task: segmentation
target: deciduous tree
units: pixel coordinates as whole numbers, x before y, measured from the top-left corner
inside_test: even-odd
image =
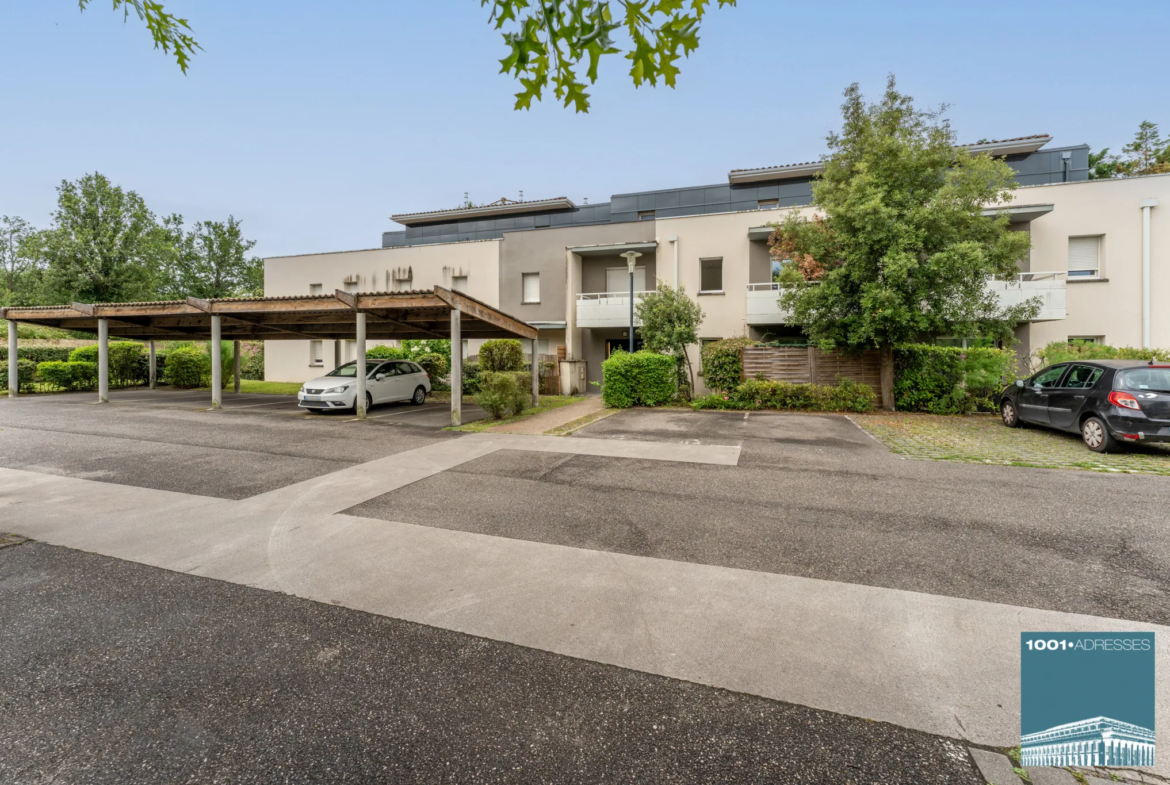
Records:
[[[263,259],[248,254],[257,242],[243,237],[240,221],[230,215],[226,222],[211,221],[197,222],[190,231],[183,231],[183,218],[173,214],[162,222],[167,239],[158,288],[160,296],[177,299],[189,296],[205,299],[261,295],[263,291]]]
[[[649,350],[673,355],[677,361],[678,389],[683,398],[687,398],[694,389],[693,370],[687,348],[698,343],[697,330],[703,318],[702,308],[687,296],[681,287],[677,290],[660,281],[655,292],[643,296],[636,305],[635,312],[641,324],[640,330],[644,347]]]
[[[1007,217],[983,217],[986,206],[1009,201],[1016,186],[1010,166],[986,154],[973,155],[957,145],[955,135],[942,112],[916,109],[911,98],[898,92],[892,75],[881,101],[867,105],[856,83],[845,90],[842,130],[829,135],[824,171],[812,186],[816,217],[808,221],[795,211],[777,226],[771,249],[773,258],[782,262],[781,280],[791,285],[782,289],[781,304],[814,342],[825,348],[883,350],[883,384],[892,388],[893,347],[900,343],[948,335],[995,335],[1010,339],[1015,325],[1034,314],[1037,302],[1005,309],[986,285],[990,278],[1013,278],[1029,248],[1029,234],[1009,231]],[[892,393],[882,402],[890,406]]]
[[[35,233],[31,225],[17,216],[2,216],[0,222],[0,304],[32,304],[35,299],[35,292],[40,283],[38,258],[35,252],[33,240]]]

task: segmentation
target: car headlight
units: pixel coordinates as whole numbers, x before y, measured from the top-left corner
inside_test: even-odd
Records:
[[[331,393],[338,393],[343,392],[347,390],[351,387],[351,384],[345,384],[329,388],[324,392]]]

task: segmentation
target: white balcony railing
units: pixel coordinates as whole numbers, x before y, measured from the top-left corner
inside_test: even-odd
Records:
[[[988,288],[997,293],[1000,302],[1005,308],[1019,305],[1033,298],[1041,297],[1041,307],[1039,313],[1030,321],[1035,322],[1059,320],[1066,318],[1066,295],[1067,273],[1063,271],[1053,272],[1033,272],[1021,273],[1015,281],[988,281]]]
[[[779,307],[779,300],[781,284],[777,283],[748,284],[746,299],[746,320],[748,325],[768,325],[783,324],[788,314]]]
[[[1031,321],[1036,322],[1066,319],[1066,271],[1021,273],[1015,281],[989,281],[987,287],[996,293],[1001,303],[1005,308],[1019,305],[1038,296],[1042,300],[1040,312]],[[788,314],[780,308],[779,301],[781,284],[777,283],[748,284],[746,295],[746,320],[748,325],[769,325],[785,323]]]
[[[588,328],[628,328],[630,320],[630,292],[581,293],[577,295],[576,310],[576,322],[579,327]],[[639,291],[634,293],[635,301],[647,295],[653,293],[648,291]],[[634,326],[640,326],[640,321],[635,317]]]

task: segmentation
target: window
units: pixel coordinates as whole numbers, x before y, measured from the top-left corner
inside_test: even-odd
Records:
[[[464,275],[465,276],[452,276],[452,290],[465,293],[467,292],[468,276]]]
[[[758,201],[758,209],[763,210],[771,210],[778,209],[778,199],[764,199]]]
[[[529,304],[536,304],[540,303],[540,273],[524,273],[522,276],[522,303]]]
[[[1093,387],[1102,374],[1104,369],[1088,366],[1074,365],[1071,369],[1064,383],[1063,387],[1070,388],[1087,389]]]
[[[323,341],[319,340],[310,341],[310,366],[323,366]]]
[[[413,290],[413,284],[412,277],[401,278],[395,277],[394,282],[394,291],[404,292]]]
[[[1061,365],[1046,370],[1034,377],[1031,382],[1031,386],[1037,387],[1048,388],[1055,387],[1066,367],[1067,366]]]
[[[723,291],[722,266],[722,258],[700,259],[701,272],[700,291],[710,293]]]
[[[630,286],[630,275],[628,266],[606,268],[606,291],[612,293],[628,293]],[[646,270],[644,266],[635,267],[633,284],[635,292],[647,291]]]
[[[319,283],[314,283],[309,285],[309,291],[310,295],[321,295],[323,290],[323,285]]]
[[[350,293],[356,293],[358,289],[358,281],[346,281],[343,285],[345,292]]]
[[[1103,336],[1068,336],[1067,341],[1069,344],[1078,343],[1101,344],[1105,343]]]
[[[1100,269],[1101,236],[1069,237],[1068,266],[1068,274],[1070,278],[1077,277],[1098,277]]]
[[[1118,374],[1116,385],[1117,389],[1142,390],[1148,390],[1162,392],[1170,392],[1170,369],[1163,367],[1156,367],[1125,371]]]
[[[655,211],[653,210],[638,211],[638,221],[647,220],[655,220]]]
[[[549,355],[549,339],[537,339],[537,355]]]

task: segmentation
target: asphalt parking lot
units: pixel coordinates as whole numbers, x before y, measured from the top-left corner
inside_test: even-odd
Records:
[[[904,460],[893,455],[845,417],[792,414],[701,413],[635,410],[609,417],[578,432],[580,437],[685,443],[742,444],[739,466],[722,467],[563,454],[500,451],[353,507],[351,514],[586,548],[1165,624],[1170,622],[1170,532],[1165,525],[1170,486],[1166,478]]]
[[[305,414],[289,396],[224,393],[224,412],[209,411],[207,391],[128,390],[111,392],[111,403],[97,406],[91,393],[32,396],[0,401],[0,466],[229,499],[240,499],[456,435],[441,429],[449,423],[449,404],[437,403],[416,407],[407,403],[376,406],[368,422],[354,422],[352,413]]]
[[[89,554],[34,543],[0,550],[0,717],[0,782],[159,783],[487,783],[550,782],[597,783],[927,783],[977,785],[980,781],[958,744],[903,728],[689,683]]]

